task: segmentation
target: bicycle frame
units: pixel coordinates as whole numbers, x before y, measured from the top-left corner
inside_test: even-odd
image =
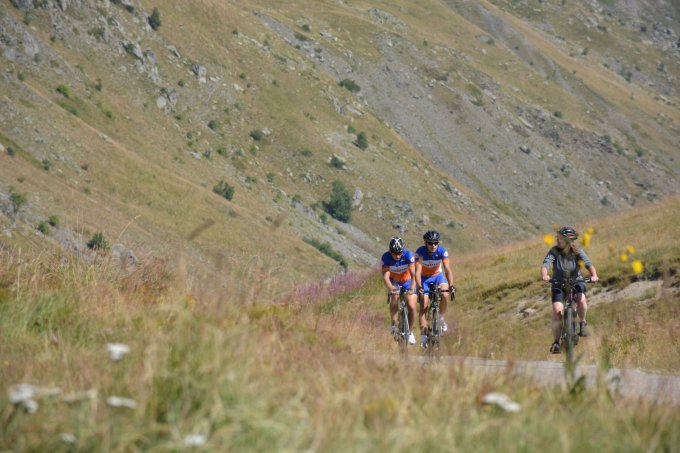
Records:
[[[398,303],[398,320],[397,329],[394,334],[394,337],[398,344],[400,352],[405,356],[408,354],[408,341],[410,333],[410,327],[408,319],[408,303],[405,296],[411,291],[400,285],[398,291],[399,296]]]
[[[429,302],[426,314],[426,318],[428,326],[427,333],[427,345],[428,353],[434,357],[439,355],[440,342],[440,338],[443,332],[442,329],[440,309],[440,303],[442,299],[442,293],[452,291],[449,289],[443,290],[434,283],[430,283],[428,291],[429,295]]]
[[[579,339],[576,330],[576,323],[578,318],[576,308],[577,306],[575,286],[580,281],[569,277],[563,280],[550,279],[550,283],[560,286],[565,293],[566,299],[563,304],[564,308],[562,318],[562,330],[560,338],[560,349],[566,352],[567,361],[571,363],[574,359],[574,349],[578,343]],[[584,279],[583,282],[589,282],[591,279]]]

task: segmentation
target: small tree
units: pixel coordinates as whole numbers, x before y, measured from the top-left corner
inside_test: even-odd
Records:
[[[160,13],[157,7],[154,7],[154,8],[151,15],[149,16],[148,21],[149,25],[151,26],[153,30],[157,30],[161,25]]]
[[[213,192],[218,194],[228,200],[232,200],[234,194],[235,188],[222,179],[213,189]]]
[[[359,132],[359,133],[356,140],[354,144],[361,149],[364,150],[368,148],[368,140],[366,134],[363,132]]]
[[[332,184],[332,190],[329,202],[324,202],[324,208],[332,217],[343,222],[350,222],[351,218],[352,204],[352,197],[344,184],[339,181],[334,181]]]

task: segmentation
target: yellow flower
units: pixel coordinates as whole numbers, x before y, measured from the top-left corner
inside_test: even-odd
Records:
[[[583,235],[582,240],[582,244],[584,248],[585,248],[589,247],[591,240],[591,232],[590,234],[587,230]]]
[[[629,258],[627,254],[625,253],[621,253],[619,257],[620,261],[623,262],[627,262]]]
[[[639,260],[634,260],[632,263],[632,268],[634,273],[639,274],[643,273],[644,267],[643,263]]]
[[[586,263],[582,260],[578,260],[577,263],[580,268],[584,268],[585,264]]]
[[[626,252],[627,250],[628,254],[634,254],[635,252],[635,248],[631,245],[627,245],[626,248]]]
[[[554,245],[554,236],[550,234],[546,234],[543,239],[546,244],[550,246]]]

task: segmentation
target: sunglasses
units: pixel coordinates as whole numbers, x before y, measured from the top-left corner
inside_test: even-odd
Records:
[[[435,246],[439,244],[439,242],[426,242],[427,245],[433,245]]]

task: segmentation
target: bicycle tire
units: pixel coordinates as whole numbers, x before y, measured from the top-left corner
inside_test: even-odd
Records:
[[[399,329],[398,333],[400,338],[398,343],[401,354],[405,357],[408,355],[408,342],[410,330],[408,319],[407,305],[406,305],[405,301],[401,300],[400,304],[399,325]]]
[[[574,340],[576,332],[575,331],[575,325],[574,310],[572,306],[569,306],[566,311],[565,316],[564,329],[564,339],[567,361],[571,363],[573,361],[574,355],[575,342]]]
[[[441,330],[439,310],[439,302],[437,297],[435,294],[431,303],[431,310],[430,308],[431,317],[429,325],[428,338],[428,350],[430,355],[434,358],[438,358],[440,350],[440,336]]]

